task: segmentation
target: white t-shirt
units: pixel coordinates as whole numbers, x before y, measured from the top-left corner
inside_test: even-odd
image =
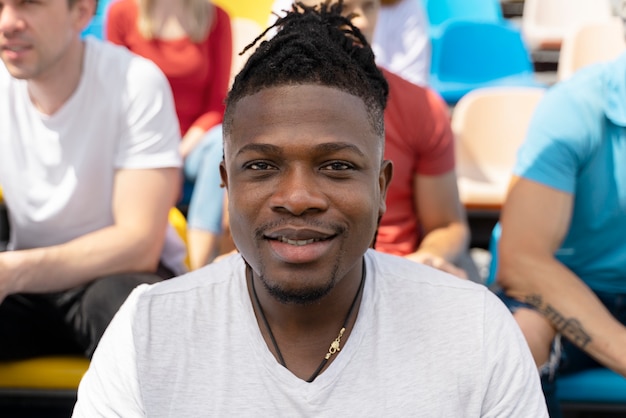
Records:
[[[375,54],[376,64],[415,84],[426,86],[428,82],[431,57],[431,46],[428,31],[428,22],[420,0],[401,0],[394,4],[387,6],[381,6],[372,42],[372,49]],[[275,0],[271,11],[280,16],[284,15],[283,10],[290,10],[294,0]],[[273,13],[269,19],[269,24],[273,24],[277,18]]]
[[[394,4],[381,7],[374,35],[374,39],[372,47],[377,64],[415,84],[427,87],[430,69],[431,57],[431,45],[428,30],[429,24],[420,0],[401,0]]]
[[[88,38],[86,43],[83,73],[76,90],[54,115],[44,115],[36,109],[29,97],[26,81],[13,78],[4,65],[0,66],[0,183],[9,212],[11,227],[10,249],[24,249],[57,245],[113,224],[112,201],[114,176],[117,169],[140,169],[182,166],[178,150],[180,135],[170,87],[160,70],[151,62],[132,54],[124,48]],[[177,235],[168,231],[162,261],[176,273],[184,272],[184,245]]]
[[[330,366],[311,383],[301,380],[277,362],[262,337],[247,290],[243,260],[238,254],[184,276],[151,286],[142,285],[131,294],[106,331],[79,388],[74,417],[122,416],[127,417],[257,416],[316,417],[356,416],[389,417],[411,416],[436,417],[548,417],[537,370],[525,340],[507,308],[486,288],[402,258],[369,250],[366,254],[366,277],[362,300],[354,328]]]

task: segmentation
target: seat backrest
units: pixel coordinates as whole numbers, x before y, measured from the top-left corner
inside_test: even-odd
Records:
[[[528,126],[537,104],[543,96],[545,89],[532,87],[495,87],[476,89],[462,97],[455,107],[452,114],[452,127],[455,137],[456,145],[457,175],[461,177],[465,175],[470,176],[478,171],[491,180],[508,182],[515,161],[517,150],[525,138]]]
[[[492,22],[503,22],[503,16],[499,0],[423,0],[424,7],[428,18],[429,23],[433,26],[440,25],[445,22],[452,19]]]
[[[186,219],[182,212],[176,207],[172,207],[169,212],[168,217],[169,224],[172,226],[185,245],[185,249],[187,250],[188,243],[187,238],[187,224]],[[188,251],[184,261],[188,269],[190,265],[189,256]]]
[[[239,17],[249,19],[255,22],[265,29],[268,21],[273,0],[212,0],[212,2],[225,10],[231,18]]]
[[[529,53],[522,39],[520,31],[511,25],[485,22],[459,21],[450,21],[442,26],[441,36],[433,45],[431,64],[431,74],[436,74],[438,79],[445,82],[452,81],[457,81],[465,83],[480,83],[508,76],[533,73],[533,68]]]
[[[90,35],[95,37],[99,39],[104,39],[105,35],[104,31],[105,29],[105,23],[104,23],[107,11],[110,3],[112,3],[112,0],[98,0],[97,8],[95,14],[88,25],[83,31],[81,35],[84,37]]]
[[[530,37],[535,36],[549,38],[552,40],[559,40],[563,38],[568,31],[584,23],[606,21],[612,18],[612,9],[610,0],[525,0],[522,18],[522,31]]]
[[[583,67],[594,63],[612,60],[620,55],[626,48],[626,44],[624,28],[624,24],[621,18],[616,17],[608,21],[602,22],[587,23],[579,26],[564,36],[558,63],[557,78],[559,81],[567,79],[577,70]]]

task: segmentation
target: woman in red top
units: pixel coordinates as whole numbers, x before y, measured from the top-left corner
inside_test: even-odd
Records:
[[[224,101],[228,89],[232,59],[232,38],[230,20],[225,11],[205,0],[120,0],[112,3],[107,14],[106,31],[107,39],[155,62],[167,77],[171,85],[183,139],[179,148],[185,161],[185,178],[195,184],[189,205],[188,218],[188,243],[191,268],[195,269],[210,262],[216,256],[222,223],[222,212],[224,195],[220,183],[218,167],[222,157],[221,131],[217,128],[211,135],[211,129],[221,124],[224,110]]]

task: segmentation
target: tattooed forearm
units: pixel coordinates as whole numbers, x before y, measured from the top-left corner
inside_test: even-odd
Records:
[[[544,303],[541,295],[534,294],[528,296],[525,300],[525,302],[533,306],[549,320],[550,320],[559,332],[579,347],[583,349],[591,342],[591,338],[576,318],[566,318],[552,306]]]

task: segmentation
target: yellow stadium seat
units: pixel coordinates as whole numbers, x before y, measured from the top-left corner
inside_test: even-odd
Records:
[[[187,228],[186,218],[185,217],[180,210],[173,206],[169,213],[169,222],[174,228],[185,244],[186,248],[188,244],[186,232]],[[188,252],[184,262],[188,269],[190,265],[189,257]]]
[[[237,17],[250,19],[254,21],[264,28],[267,26],[269,16],[273,0],[214,0],[213,3],[224,9],[228,13],[231,18]]]
[[[5,389],[26,389],[34,391],[39,390],[76,390],[83,375],[86,371],[89,365],[89,360],[82,357],[74,356],[49,356],[9,362],[0,362],[0,390]]]

